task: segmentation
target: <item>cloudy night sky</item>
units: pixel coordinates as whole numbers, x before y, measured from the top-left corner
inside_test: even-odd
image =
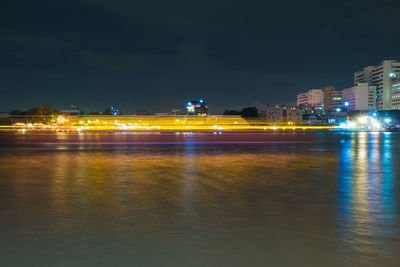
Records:
[[[161,0],[139,1],[120,0],[108,1],[83,0],[57,1],[11,1],[5,0],[0,11],[0,111],[8,111],[12,109],[25,109],[42,104],[49,104],[55,108],[66,108],[71,104],[78,105],[84,111],[102,111],[106,106],[116,105],[125,113],[146,110],[153,112],[167,112],[174,108],[184,109],[184,101],[202,98],[206,100],[212,113],[221,113],[224,109],[255,105],[261,107],[266,104],[295,103],[297,93],[313,88],[321,88],[326,85],[333,85],[340,89],[353,86],[353,72],[367,65],[377,64],[385,59],[400,59],[400,35],[398,17],[400,13],[400,1],[306,1],[275,0],[271,1],[203,0],[169,1]]]

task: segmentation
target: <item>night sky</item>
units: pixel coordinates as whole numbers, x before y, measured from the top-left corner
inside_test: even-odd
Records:
[[[167,112],[174,108],[184,109],[185,101],[201,98],[207,101],[211,112],[218,113],[225,109],[256,105],[261,108],[267,104],[295,103],[297,93],[312,88],[321,88],[326,85],[333,85],[340,89],[352,86],[354,72],[367,65],[377,64],[385,59],[400,59],[400,36],[399,25],[400,1],[371,0],[343,1],[328,1],[200,0],[159,0],[135,1],[129,0],[97,1],[93,0],[67,1],[11,1],[5,0],[0,7],[0,111],[8,111],[12,109],[25,109],[42,104],[49,104],[56,108],[66,108],[71,104],[78,105],[84,111],[102,111],[108,105],[116,105],[125,113],[146,110],[153,112]]]

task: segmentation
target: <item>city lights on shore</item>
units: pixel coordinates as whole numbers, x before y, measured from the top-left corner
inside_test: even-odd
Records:
[[[374,116],[361,116],[354,120],[349,120],[351,121],[341,123],[340,126],[343,129],[351,130],[366,131],[382,131],[384,128],[384,124],[387,124],[391,122],[391,118],[387,118],[383,119],[383,123],[373,115]]]
[[[84,116],[86,115],[76,116],[61,115],[54,117],[45,118],[40,122],[25,122],[21,119],[9,126],[0,126],[0,131],[17,131],[22,133],[33,132],[53,131],[58,132],[89,132],[100,131],[161,132],[229,132],[274,131],[286,131],[329,130],[364,131],[384,131],[391,128],[393,121],[391,117],[378,115],[375,111],[369,114],[359,115],[339,123],[339,125],[326,125],[298,124],[290,121],[285,123],[271,123],[265,120],[253,120],[245,119],[239,116],[214,116],[210,115],[204,116],[192,116],[188,115],[180,116],[176,115],[158,116],[137,116],[133,115],[103,116]],[[32,120],[32,118],[27,117],[26,120]]]
[[[16,130],[21,132],[34,131],[70,131],[74,132],[95,131],[177,131],[181,132],[190,131],[208,131],[212,132],[233,131],[265,131],[270,130],[274,131],[279,130],[322,130],[335,129],[338,127],[332,126],[324,126],[294,125],[293,123],[286,125],[278,125],[260,121],[254,122],[246,120],[238,116],[143,116],[120,116],[116,117],[96,116],[59,116],[46,123],[25,123],[21,122],[15,123],[12,126],[0,127],[1,130]]]

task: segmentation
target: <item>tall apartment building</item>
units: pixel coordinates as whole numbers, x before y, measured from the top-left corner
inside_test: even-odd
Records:
[[[338,107],[340,107],[341,106],[343,102],[342,101],[342,91],[332,91],[330,97],[330,104],[329,108]]]
[[[304,105],[308,105],[308,101],[309,95],[308,93],[301,93],[297,95],[297,106]]]
[[[341,91],[337,91],[335,87],[333,86],[327,86],[323,88],[324,96],[324,106],[325,110],[332,108],[341,106],[342,104],[342,93]]]
[[[302,105],[306,105],[314,107],[319,106],[323,106],[324,104],[324,94],[322,89],[310,89],[312,90],[308,90],[306,93],[302,93],[298,94],[297,99],[297,104],[298,106]]]
[[[374,66],[366,66],[362,71],[354,72],[354,84],[363,83],[367,83],[372,86],[376,86],[376,108],[380,110],[389,110],[395,108],[392,105],[392,100],[391,79],[395,76],[400,74],[400,62],[393,60],[384,60],[380,65]]]
[[[342,99],[343,103],[348,103],[348,109],[351,111],[357,110],[358,111],[368,110],[372,110],[376,109],[376,90],[377,90],[375,86],[371,86],[367,83],[357,83],[354,87],[343,89],[342,94]]]
[[[396,110],[400,110],[400,77],[396,77],[391,80],[391,86],[390,86],[392,94],[392,109]]]

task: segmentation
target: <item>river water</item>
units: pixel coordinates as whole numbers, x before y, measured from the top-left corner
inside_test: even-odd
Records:
[[[48,134],[44,135],[0,134],[0,266],[289,266],[394,266],[400,263],[400,133],[225,134],[115,134]]]

